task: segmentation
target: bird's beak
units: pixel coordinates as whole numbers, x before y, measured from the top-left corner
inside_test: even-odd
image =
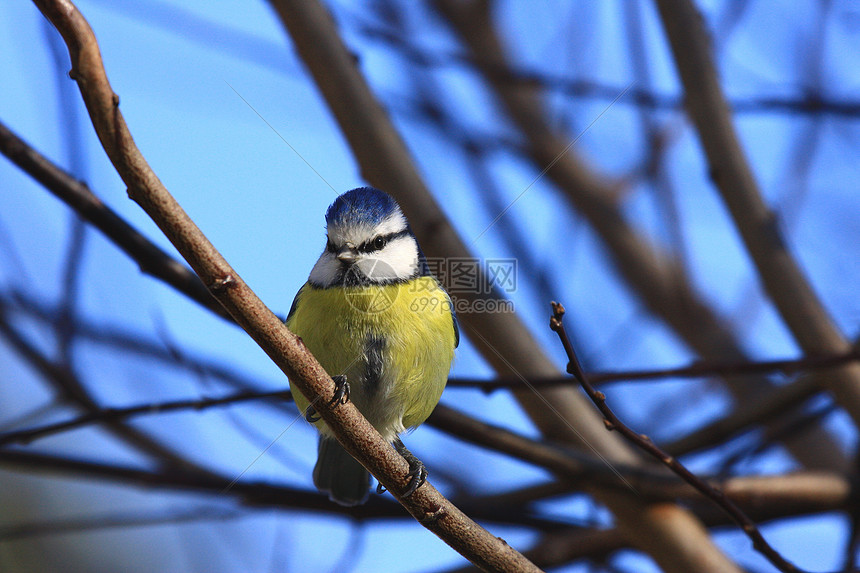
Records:
[[[354,245],[348,244],[343,247],[336,253],[336,257],[342,262],[347,264],[351,264],[355,261],[357,257],[357,253]]]

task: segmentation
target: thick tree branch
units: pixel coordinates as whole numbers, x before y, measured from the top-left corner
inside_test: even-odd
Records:
[[[679,76],[685,88],[685,107],[696,128],[707,158],[711,177],[728,209],[758,272],[760,281],[799,345],[808,354],[840,353],[850,351],[850,344],[838,329],[817,296],[791,252],[781,231],[778,217],[765,203],[734,128],[732,117],[721,87],[711,53],[710,37],[700,13],[690,0],[657,0],[663,25],[671,46]],[[856,425],[860,425],[860,365],[852,364],[835,370],[818,381],[830,390],[840,404],[852,417]]]
[[[502,42],[493,25],[488,2],[483,1],[461,2],[438,0],[435,5],[470,51],[480,73],[487,79],[512,122],[524,136],[529,157],[538,172],[553,164],[546,174],[590,224],[605,246],[616,270],[648,310],[665,322],[688,346],[701,356],[711,360],[742,361],[747,359],[742,345],[724,319],[716,314],[691,283],[678,263],[636,230],[615,200],[615,188],[600,177],[570,148],[571,136],[562,135],[550,126],[535,86],[499,81],[498,70],[508,68]],[[789,443],[788,448],[801,462],[812,467],[822,467],[841,471],[847,467],[847,461],[824,429],[815,433],[815,448],[808,448]],[[726,377],[726,385],[739,401],[749,401],[752,397],[771,391],[772,386],[766,378],[750,377]]]
[[[406,462],[361,415],[352,403],[340,404],[334,398],[334,383],[303,345],[259,299],[211,244],[159,181],[135,145],[119,110],[119,99],[110,87],[95,38],[88,24],[69,0],[34,0],[38,7],[60,32],[69,48],[72,65],[71,76],[77,81],[94,126],[108,156],[128,188],[129,196],[141,205],[201,278],[208,289],[310,401],[341,442],[421,523],[470,560],[488,569],[505,570],[537,570],[534,566],[509,546],[470,520],[427,483],[407,499],[400,496],[408,480]]]
[[[402,207],[424,251],[429,257],[472,258],[469,249],[450,224],[418,172],[411,155],[388,115],[371,91],[359,68],[355,55],[342,41],[331,15],[317,0],[270,0],[348,141],[365,179],[370,183],[392,194]],[[499,374],[510,376],[556,376],[560,373],[515,313],[459,312],[464,334]],[[599,422],[593,411],[579,393],[564,388],[542,389],[538,395],[526,390],[516,393],[517,398],[544,434],[557,440],[596,448],[609,458],[632,461],[636,458],[624,442],[597,430]],[[482,275],[477,282],[491,291],[491,297],[501,297],[496,286]],[[561,416],[547,415],[546,402],[552,403]],[[464,300],[471,302],[483,295],[464,293]]]

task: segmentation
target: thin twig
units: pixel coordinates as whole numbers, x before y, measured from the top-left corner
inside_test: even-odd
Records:
[[[831,368],[860,360],[860,347],[846,352],[819,356],[812,355],[794,359],[765,360],[761,361],[712,361],[708,360],[696,361],[684,366],[670,368],[599,372],[588,372],[590,382],[596,385],[616,382],[650,381],[671,378],[700,378],[718,376],[722,377],[752,374],[765,374],[774,373],[791,374],[803,371]],[[488,393],[500,389],[518,388],[522,383],[519,378],[473,379],[460,377],[449,380],[449,387],[475,388]],[[571,378],[563,377],[538,379],[528,379],[534,386],[571,385]]]
[[[22,444],[28,444],[38,439],[98,422],[125,420],[140,415],[151,415],[184,410],[192,410],[201,411],[215,407],[224,406],[246,401],[267,399],[292,400],[291,393],[287,390],[260,393],[256,392],[240,392],[219,398],[205,398],[169,401],[169,402],[146,404],[123,408],[106,408],[64,421],[28,429],[0,434],[0,447],[15,443]]]
[[[550,321],[550,328],[557,333],[569,360],[567,371],[577,379],[583,389],[603,415],[606,428],[611,431],[617,431],[629,441],[658,460],[696,489],[722,507],[740,526],[753,543],[754,548],[765,556],[768,561],[784,573],[797,573],[803,571],[784,558],[766,541],[756,525],[722,490],[710,484],[690,471],[676,458],[659,448],[648,436],[636,433],[622,422],[607,405],[605,394],[595,389],[582,369],[562,322],[565,311],[561,304],[552,302],[553,315]]]

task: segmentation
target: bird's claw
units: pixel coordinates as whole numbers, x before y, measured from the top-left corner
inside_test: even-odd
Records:
[[[398,437],[393,444],[396,449],[409,465],[409,470],[408,475],[410,479],[408,484],[401,497],[409,497],[426,481],[428,474],[426,467],[417,457],[408,450]]]
[[[427,480],[428,472],[424,464],[419,460],[415,459],[414,463],[410,462],[410,470],[408,474],[411,478],[409,484],[403,493],[403,497],[409,497]]]
[[[414,464],[410,461],[410,470],[407,475],[410,476],[410,481],[402,495],[404,497],[409,497],[426,481],[428,473],[424,464],[416,459]],[[376,489],[376,494],[380,495],[386,492],[388,490],[379,482]]]
[[[349,401],[350,393],[350,389],[345,375],[338,375],[331,377],[335,383],[335,391],[330,404],[344,404]],[[312,406],[308,406],[305,416],[306,420],[311,423],[316,423],[322,418],[317,414],[317,410]]]
[[[350,388],[345,375],[337,375],[332,377],[332,378],[335,383],[335,392],[331,404],[344,404],[348,402],[350,398]]]

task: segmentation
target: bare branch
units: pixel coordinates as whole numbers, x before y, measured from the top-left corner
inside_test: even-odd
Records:
[[[123,408],[106,408],[69,420],[33,428],[0,434],[0,448],[9,444],[28,444],[38,439],[95,423],[101,423],[109,421],[124,420],[141,415],[151,415],[186,410],[192,410],[201,411],[215,407],[225,406],[247,401],[268,399],[293,400],[289,390],[262,393],[256,392],[240,392],[220,398],[201,398],[140,405]]]
[[[583,372],[563,325],[564,307],[553,301],[553,315],[549,326],[558,334],[569,360],[568,370],[578,381],[587,394],[604,416],[606,429],[618,432],[641,449],[651,455],[725,510],[734,519],[753,542],[755,548],[760,552],[778,569],[786,573],[803,571],[784,559],[764,538],[753,521],[721,490],[711,485],[691,472],[677,459],[656,446],[647,436],[636,433],[622,422],[607,405],[605,395],[594,389]]]
[[[37,346],[9,321],[4,307],[0,304],[0,335],[27,363],[44,377],[62,400],[75,405],[91,414],[99,412],[99,405],[74,371],[65,364],[59,364],[45,356]],[[192,463],[181,456],[172,448],[142,431],[125,425],[115,420],[103,420],[107,429],[134,448],[160,462],[179,467],[194,467]]]
[[[222,318],[233,320],[210,294],[197,275],[157,246],[105,204],[83,183],[74,178],[33,148],[0,121],[0,151],[19,167],[72,208],[80,216],[102,232],[106,237],[124,251],[140,267],[141,271],[161,280]]]
[[[847,509],[854,502],[854,485],[850,479],[830,474],[810,472],[781,476],[734,477],[716,484],[752,517],[761,522],[793,517],[807,513],[816,513]],[[630,544],[619,529],[598,529],[577,528],[557,530],[544,535],[536,545],[524,553],[540,566],[546,568],[565,564],[582,559],[603,560],[616,551],[626,547]],[[711,503],[700,508],[696,501],[704,501],[700,494],[684,483],[685,500],[694,506],[696,513],[709,527],[716,528],[729,526],[736,527],[736,523],[723,511]],[[565,491],[556,487],[541,486],[523,490],[522,497],[529,498],[541,488],[551,495],[560,495]]]
[[[546,174],[590,224],[605,246],[615,268],[621,277],[638,296],[643,306],[662,320],[695,352],[708,359],[739,361],[747,360],[743,346],[723,317],[719,316],[686,277],[680,264],[637,230],[616,201],[614,186],[602,178],[570,147],[571,137],[558,133],[546,118],[536,87],[498,81],[497,70],[508,66],[501,41],[492,23],[488,3],[481,1],[463,3],[439,0],[434,4],[471,52],[480,72],[494,91],[511,121],[524,136],[528,156],[537,171],[554,164]],[[848,464],[831,438],[822,430],[817,435],[819,447],[812,450],[789,448],[804,464],[841,470]],[[741,378],[729,377],[724,383],[736,398],[746,400],[769,391],[773,385],[766,378],[750,376]]]
[[[370,183],[392,194],[402,207],[425,253],[431,257],[471,258],[471,252],[447,219],[421,177],[403,140],[358,69],[354,55],[343,43],[331,16],[318,1],[296,0],[270,0],[339,124],[365,179]],[[500,374],[515,376],[555,376],[560,373],[515,313],[457,312],[464,332],[489,364]],[[631,451],[623,441],[594,430],[595,426],[585,421],[597,422],[594,412],[580,394],[569,389],[543,389],[538,395],[527,391],[516,394],[517,398],[544,434],[558,440],[598,448],[606,457],[632,461]],[[482,274],[477,280],[490,297],[501,298],[496,285]],[[554,404],[561,417],[546,415],[546,402]],[[480,295],[464,293],[466,300],[472,301]]]
[[[472,501],[470,507],[502,504],[509,506],[533,501],[538,497],[554,496],[572,491],[590,489],[625,489],[625,484],[619,478],[619,474],[643,497],[659,501],[682,500],[687,503],[694,503],[701,499],[700,494],[690,485],[662,468],[632,466],[618,464],[613,467],[617,474],[605,466],[597,457],[528,438],[511,431],[472,418],[444,405],[439,405],[428,423],[463,440],[547,469],[559,478],[560,484],[542,485],[533,491],[486,496]],[[805,514],[847,509],[853,498],[854,486],[848,477],[826,472],[799,472],[794,474],[771,476],[747,476],[723,478],[707,478],[708,483],[719,489],[746,511],[767,520]],[[726,523],[705,512],[708,523]]]
[[[665,450],[677,456],[697,451],[711,444],[718,444],[739,432],[757,424],[767,424],[790,413],[821,391],[813,376],[805,376],[794,382],[782,386],[761,399],[740,404],[733,413],[716,420],[682,437],[664,445]]]
[[[749,374],[781,373],[788,374],[809,370],[833,368],[849,362],[860,361],[860,348],[854,348],[849,351],[830,355],[810,356],[794,359],[784,359],[757,361],[740,361],[736,362],[708,360],[698,360],[687,365],[673,368],[615,371],[596,371],[588,373],[590,381],[596,385],[618,382],[653,381],[665,378],[698,378],[716,376],[733,376]],[[449,386],[455,387],[476,388],[488,393],[501,389],[509,389],[522,383],[520,379],[500,378],[487,380],[483,379],[454,378],[449,381]],[[569,376],[543,379],[529,379],[530,384],[536,385],[571,384]]]
[[[225,487],[232,483],[228,477],[190,471],[170,470],[152,470],[74,459],[47,454],[0,449],[0,465],[16,467],[51,475],[100,480],[140,487],[150,491],[154,488],[179,491],[191,491],[215,496],[223,500],[231,499],[252,507],[263,507],[298,510],[345,517],[355,522],[375,519],[410,518],[401,505],[380,496],[374,496],[365,505],[348,508],[331,503],[326,495],[281,484],[245,480],[233,483],[230,488]],[[566,524],[557,520],[524,515],[521,511],[503,511],[496,507],[494,511],[477,514],[478,518],[490,522],[505,524],[524,525],[542,531],[556,530]]]
[[[128,188],[129,196],[141,205],[201,278],[209,290],[311,402],[341,443],[425,526],[473,562],[487,568],[499,570],[537,570],[532,564],[505,543],[473,522],[443,497],[427,482],[406,499],[400,495],[409,481],[407,463],[360,414],[352,403],[341,404],[334,397],[334,383],[303,345],[256,296],[184,212],[154,174],[136,146],[118,108],[119,99],[111,88],[105,73],[96,40],[88,24],[69,0],[36,0],[36,4],[61,33],[69,49],[72,63],[71,76],[76,79],[97,133],[107,154]]]
[[[718,78],[702,16],[690,0],[657,0],[662,22],[671,45],[677,70],[685,89],[686,109],[695,126],[709,163],[710,175],[728,209],[758,272],[761,282],[797,342],[807,353],[814,354],[847,352],[851,347],[821,303],[790,250],[781,230],[778,216],[765,203],[734,128],[730,111]],[[819,381],[829,389],[843,408],[852,416],[855,424],[860,425],[860,365],[852,364],[834,371]]]

